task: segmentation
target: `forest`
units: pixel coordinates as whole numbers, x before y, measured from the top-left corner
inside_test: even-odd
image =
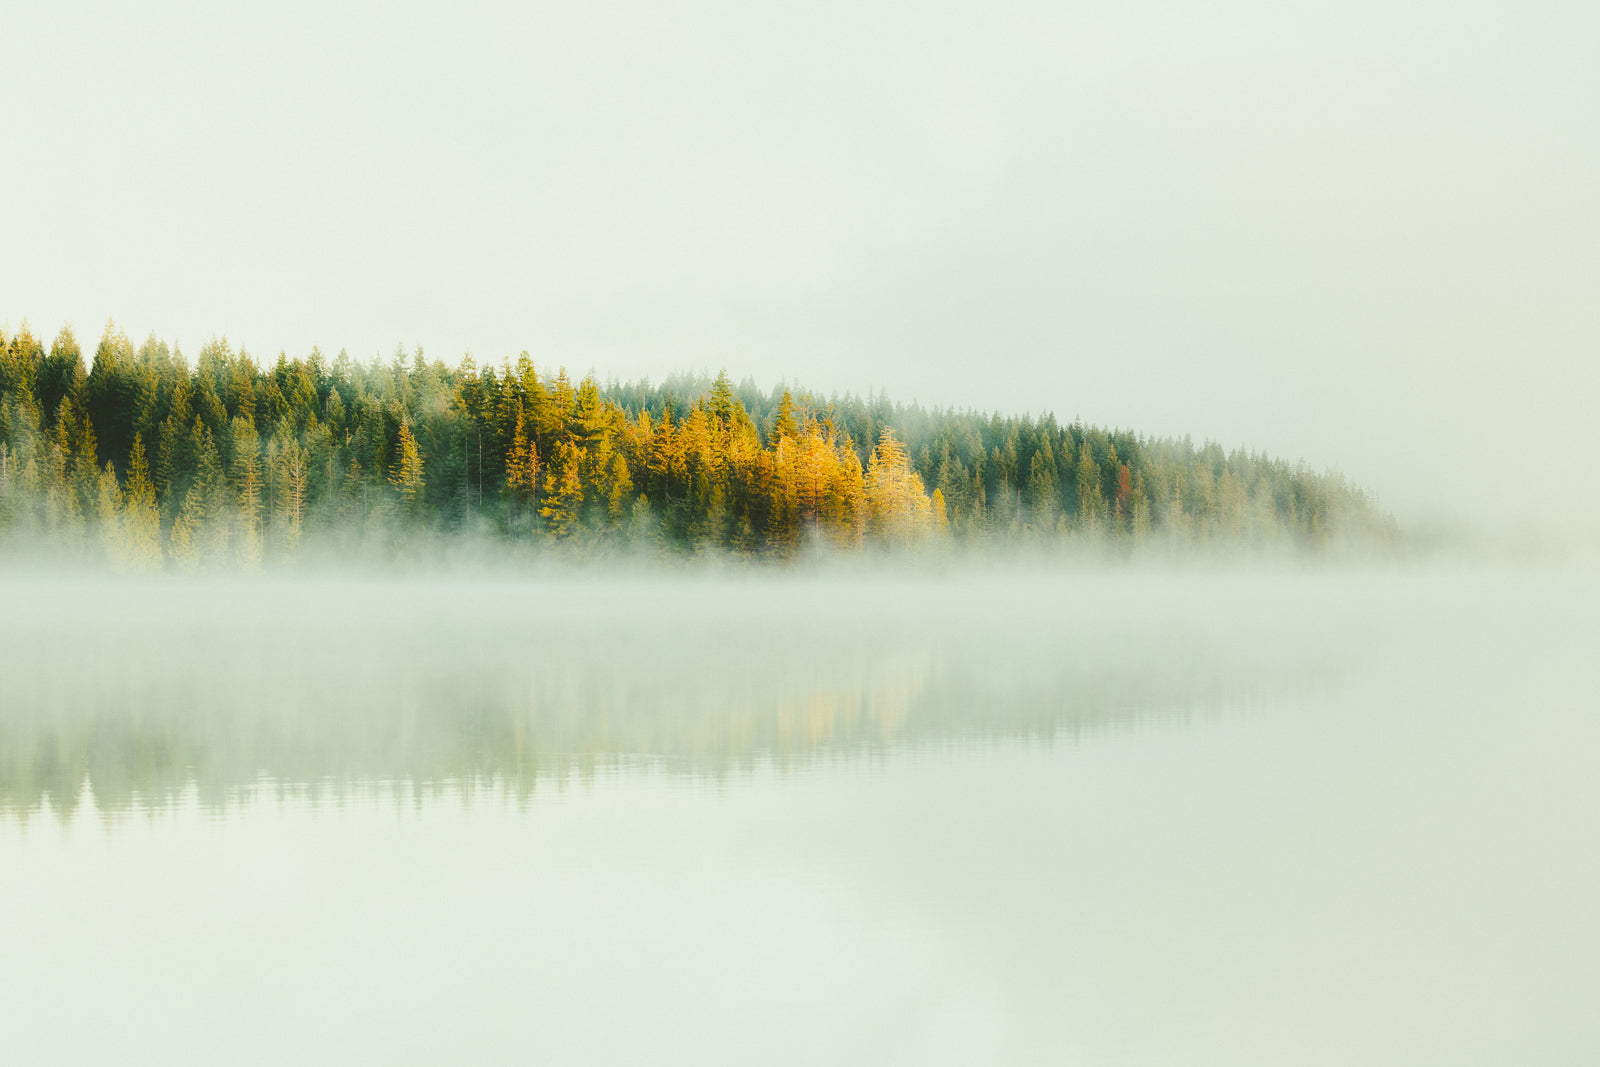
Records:
[[[572,380],[565,369],[541,373],[526,352],[495,367],[464,357],[454,366],[399,349],[389,362],[311,353],[267,364],[215,337],[193,359],[153,336],[138,346],[109,323],[89,359],[69,327],[46,348],[26,327],[0,335],[0,543],[100,558],[119,569],[195,571],[289,563],[315,545],[337,552],[383,554],[422,551],[451,535],[483,537],[507,554],[643,551],[668,556],[719,552],[784,560],[808,551],[868,549],[907,554],[989,546],[1069,546],[1102,552],[1282,550],[1317,553],[1342,544],[1397,548],[1400,532],[1371,497],[1342,476],[1246,451],[1033,417],[892,403],[887,394],[826,396],[783,384],[763,393],[751,380],[681,376],[656,384]]]

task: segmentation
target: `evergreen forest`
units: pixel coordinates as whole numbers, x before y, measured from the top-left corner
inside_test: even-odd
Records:
[[[312,353],[267,364],[214,338],[193,359],[153,336],[138,346],[110,323],[88,359],[69,327],[47,347],[24,327],[0,336],[0,543],[103,558],[118,568],[190,571],[287,563],[315,546],[340,552],[402,555],[455,535],[486,537],[504,553],[596,555],[625,550],[677,555],[719,552],[786,560],[806,551],[874,549],[906,554],[981,546],[1078,546],[1106,552],[1270,549],[1320,553],[1338,545],[1395,546],[1400,534],[1371,497],[1339,475],[1245,451],[1034,417],[895,404],[885,395],[826,395],[780,386],[767,392],[723,375],[625,384],[537,369],[526,353],[495,367],[464,358],[454,366],[400,349],[388,363]]]

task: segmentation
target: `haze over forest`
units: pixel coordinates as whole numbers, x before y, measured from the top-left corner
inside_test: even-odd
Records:
[[[539,368],[658,381],[683,368],[912,400],[1213,440],[1348,473],[1413,532],[1433,521],[1594,532],[1600,524],[1600,424],[1589,411],[1600,384],[1594,294],[1600,274],[1600,67],[1593,62],[1600,6],[1567,0],[1440,5],[1432,0],[1271,5],[1249,0],[1149,8],[1091,2],[968,4],[819,3],[784,11],[699,0],[660,5],[301,4],[238,10],[72,0],[12,7],[1,115],[15,162],[0,179],[10,211],[0,269],[0,326],[15,335],[26,316],[45,341],[70,321],[87,350],[112,315],[138,343],[152,331],[193,357],[214,333],[272,363],[280,351],[387,357],[399,343],[453,363],[469,351],[485,366],[528,349]]]
[[[64,327],[47,350],[27,328],[0,340],[0,533],[20,542],[108,557],[117,567],[197,569],[292,558],[309,538],[357,550],[408,548],[420,534],[490,534],[508,542],[792,556],[803,548],[904,550],[990,544],[1184,552],[1196,546],[1227,551],[1398,548],[1399,532],[1367,495],[1340,476],[1253,453],[1072,423],[895,404],[886,395],[825,397],[780,386],[764,394],[749,380],[675,378],[661,385],[573,382],[565,369],[541,377],[527,355],[481,370],[469,356],[454,367],[401,351],[386,365],[320,353],[264,367],[218,338],[201,347],[194,366],[154,335],[139,347],[108,323],[88,366],[74,334]]]
[[[0,5],[0,205],[0,801],[0,917],[0,990],[4,1063],[759,1064],[1591,1065],[1600,1061],[1600,714],[1600,4],[1593,0],[1155,0],[816,0],[787,6],[716,0],[276,0],[268,5],[60,0]]]

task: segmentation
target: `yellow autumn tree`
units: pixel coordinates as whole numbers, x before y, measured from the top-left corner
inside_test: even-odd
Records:
[[[931,505],[920,476],[912,469],[908,454],[890,429],[885,428],[870,460],[865,479],[865,492],[869,513],[869,524],[873,532],[887,543],[902,541],[907,545],[928,532],[932,521]]]
[[[391,469],[389,482],[400,493],[402,514],[415,515],[425,484],[423,470],[423,458],[408,420],[401,422],[394,463]]]
[[[551,536],[561,540],[571,537],[578,529],[583,501],[582,482],[579,474],[580,452],[570,439],[563,437],[557,441],[548,469],[544,499],[539,511]]]
[[[507,453],[505,492],[512,509],[511,520],[513,528],[520,527],[522,517],[535,498],[540,470],[538,454],[530,439],[523,405],[519,402],[515,407],[514,426],[511,443]]]
[[[866,528],[868,510],[865,501],[865,478],[860,460],[850,436],[846,435],[834,445],[836,461],[828,488],[824,513],[825,522],[836,543],[842,548],[853,549],[861,544]]]

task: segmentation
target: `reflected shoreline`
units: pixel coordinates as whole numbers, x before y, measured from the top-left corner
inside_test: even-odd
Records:
[[[1326,687],[1341,675],[1349,653],[1302,644],[1281,657],[1281,608],[1295,593],[1264,582],[1220,634],[1205,611],[1173,611],[1175,601],[1240,591],[1225,584],[1187,590],[1166,581],[989,578],[936,586],[853,582],[411,582],[151,583],[138,592],[94,581],[37,583],[31,617],[0,622],[11,665],[0,676],[0,815],[25,819],[47,810],[69,819],[88,788],[103,813],[169,807],[190,791],[210,810],[238,803],[264,781],[342,793],[397,782],[420,797],[457,782],[496,783],[519,800],[565,782],[647,766],[673,776],[719,781],[767,766],[783,771],[835,759],[947,744],[1043,743]]]
[[[720,784],[772,770],[781,774],[904,754],[965,750],[996,745],[1074,743],[1111,732],[1211,718],[1227,709],[1286,693],[1286,685],[1228,683],[1221,678],[1189,676],[1190,686],[1159,686],[1133,675],[1092,679],[1043,676],[999,701],[978,697],[971,684],[924,666],[890,663],[766,703],[611,700],[574,678],[555,678],[549,687],[565,691],[566,701],[489,702],[481,692],[466,706],[412,699],[392,709],[306,702],[275,706],[186,703],[144,691],[123,702],[49,708],[41,714],[19,714],[10,702],[0,725],[0,816],[27,819],[47,810],[69,820],[89,792],[102,814],[168,809],[190,797],[211,811],[248,803],[261,791],[304,800],[358,798],[421,802],[488,791],[519,801],[612,777],[656,774]]]

